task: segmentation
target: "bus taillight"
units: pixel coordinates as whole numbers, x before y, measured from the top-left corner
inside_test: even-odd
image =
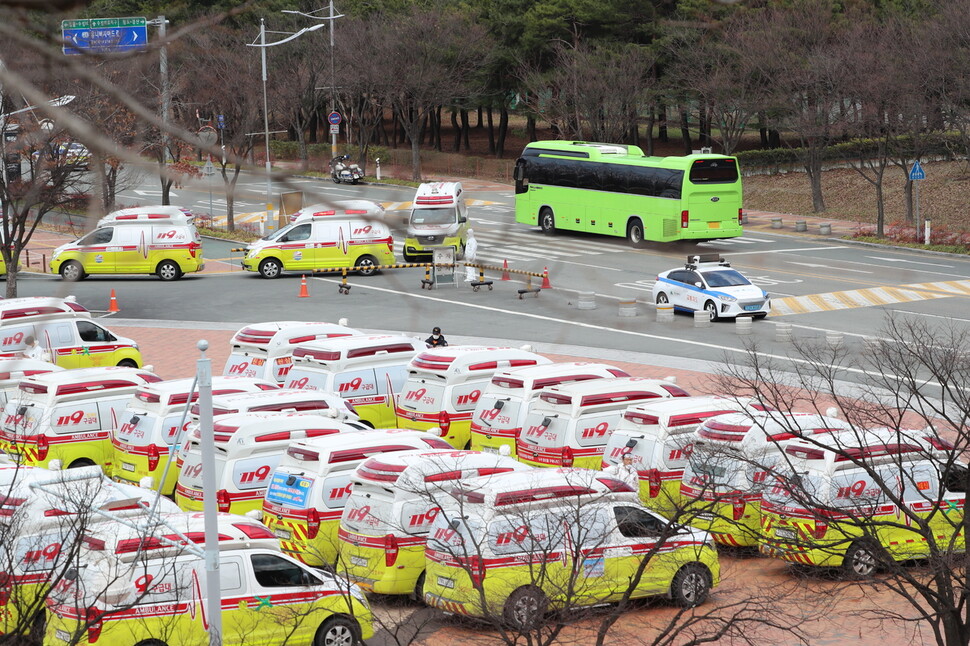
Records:
[[[689,224],[689,210],[685,210],[681,212],[681,228],[688,228]]]
[[[738,222],[739,226],[743,224],[743,209],[739,207],[738,214]]]

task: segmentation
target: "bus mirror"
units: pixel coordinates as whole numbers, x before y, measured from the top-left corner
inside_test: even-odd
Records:
[[[515,166],[513,173],[513,179],[517,181],[522,181],[524,174],[524,166],[520,164]]]

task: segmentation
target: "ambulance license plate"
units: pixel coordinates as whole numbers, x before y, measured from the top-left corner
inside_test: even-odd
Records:
[[[788,529],[776,528],[775,533],[776,537],[781,538],[792,540],[796,539],[796,535],[795,531]]]
[[[131,463],[123,462],[121,464],[122,470],[132,472],[136,471],[135,470],[135,465]]]
[[[350,561],[352,565],[360,567],[366,567],[368,563],[368,559],[362,557],[356,556],[351,556]]]
[[[497,447],[484,446],[486,447],[482,447],[482,451],[485,453],[496,454],[500,453]]]
[[[439,576],[437,578],[438,585],[445,588],[454,589],[455,584],[453,579]]]
[[[274,533],[277,538],[284,540],[289,540],[291,537],[291,533],[289,530],[276,528],[278,529],[274,529]]]
[[[67,642],[71,641],[71,634],[67,631],[58,628],[55,632],[55,637],[59,640]]]

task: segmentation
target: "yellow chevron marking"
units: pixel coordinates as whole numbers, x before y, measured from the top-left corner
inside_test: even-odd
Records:
[[[772,317],[780,316],[866,307],[887,305],[891,304],[952,297],[970,296],[970,280],[879,287],[808,295],[776,299],[772,301]]]

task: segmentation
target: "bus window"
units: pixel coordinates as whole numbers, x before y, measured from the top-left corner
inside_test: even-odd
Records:
[[[689,181],[694,184],[707,183],[732,183],[738,181],[738,173],[735,159],[717,159],[715,160],[696,160],[691,167],[689,177]]]

